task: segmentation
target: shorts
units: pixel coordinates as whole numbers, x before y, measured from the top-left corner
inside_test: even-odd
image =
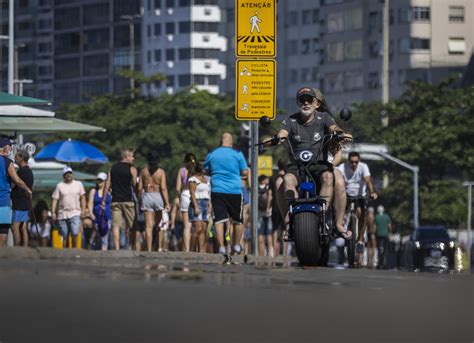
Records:
[[[135,218],[135,204],[132,202],[111,202],[112,222],[112,226],[121,228],[125,221],[125,228],[131,229],[133,226]]]
[[[29,220],[29,211],[27,211],[13,210],[12,217],[12,223],[23,222],[28,222]]]
[[[327,162],[321,161],[313,165],[309,166],[309,170],[315,180],[316,184],[320,182],[320,178],[323,172],[328,171],[332,172],[333,170],[333,165]],[[288,164],[287,167],[287,173],[290,173],[296,176],[298,183],[302,182],[300,175],[305,175],[304,169],[299,169],[297,165],[295,164]]]
[[[75,216],[68,219],[64,219],[58,220],[60,232],[60,233],[64,239],[68,236],[68,232],[72,234],[72,236],[78,236],[81,225],[81,220],[80,216]]]
[[[12,220],[12,215],[11,208],[8,206],[1,206],[0,209],[0,224],[11,224]]]
[[[211,201],[213,209],[214,215],[214,223],[218,224],[232,219],[235,224],[242,224],[242,220],[243,214],[242,212],[243,206],[242,194],[233,194],[219,193],[211,192]]]
[[[246,241],[250,241],[252,237],[252,235],[251,228],[246,228],[244,229],[243,240]]]
[[[184,227],[182,222],[176,222],[175,227],[172,231],[172,235],[174,236],[179,240],[183,239]]]
[[[245,205],[250,204],[250,196],[249,191],[247,187],[242,187],[243,203]]]
[[[260,217],[258,223],[258,234],[261,235],[271,235],[273,231],[273,227],[271,217],[270,217],[262,216],[264,217]]]
[[[189,206],[191,202],[191,199],[189,190],[185,190],[181,193],[180,198],[180,211],[183,212],[188,212]]]
[[[209,199],[197,199],[198,206],[200,212],[198,216],[195,215],[194,205],[193,207],[192,203],[189,207],[188,216],[189,214],[189,219],[191,222],[204,221],[208,222],[208,211]]]
[[[347,196],[347,207],[350,208],[350,204],[353,203],[354,203],[356,208],[361,208],[366,209],[368,204],[367,198],[363,197],[355,197]]]
[[[38,238],[38,234],[40,238],[47,238],[50,236],[51,232],[51,226],[48,222],[47,224],[40,225],[42,224],[32,224],[29,228],[30,236],[33,237]]]
[[[141,210],[147,212],[155,212],[160,211],[164,209],[164,204],[163,199],[161,193],[157,192],[145,192],[142,196],[142,203]]]

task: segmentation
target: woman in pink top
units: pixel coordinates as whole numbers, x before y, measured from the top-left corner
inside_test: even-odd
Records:
[[[180,209],[182,216],[184,227],[184,231],[183,235],[184,245],[185,251],[190,251],[191,239],[191,232],[192,224],[189,219],[188,212],[189,206],[191,202],[191,198],[188,185],[188,180],[190,172],[194,167],[196,163],[196,159],[195,155],[191,153],[186,153],[184,160],[184,166],[179,169],[176,182],[176,190],[179,195]]]

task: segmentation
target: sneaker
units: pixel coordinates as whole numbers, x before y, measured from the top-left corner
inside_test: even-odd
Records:
[[[364,244],[361,242],[357,242],[356,248],[356,252],[359,254],[363,253],[364,251]]]
[[[234,253],[236,255],[240,255],[242,251],[242,247],[241,246],[237,244],[238,245],[234,245],[234,249],[233,247]]]
[[[231,256],[227,254],[223,254],[224,260],[223,265],[230,265],[232,264],[232,260]]]

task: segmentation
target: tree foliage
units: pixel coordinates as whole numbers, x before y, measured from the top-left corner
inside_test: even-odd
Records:
[[[462,180],[470,180],[474,179],[474,88],[453,88],[451,79],[436,85],[417,82],[409,83],[406,92],[399,98],[392,101],[384,107],[379,103],[357,105],[351,124],[351,129],[358,142],[386,144],[391,155],[409,163],[420,167],[420,223],[443,223],[449,227],[461,227],[466,225],[466,190],[462,186]],[[404,227],[410,226],[413,199],[412,174],[404,169],[389,162],[382,162],[375,170],[382,169],[386,171],[390,181],[388,187],[382,191],[384,204],[390,209],[394,219]],[[388,127],[381,127],[380,116],[383,110],[388,111],[390,120]]]
[[[205,158],[207,153],[218,145],[221,136],[224,131],[229,131],[236,137],[239,127],[233,116],[233,103],[230,99],[194,89],[189,89],[174,95],[164,94],[158,97],[147,99],[141,97],[134,99],[124,96],[107,95],[94,98],[89,104],[67,105],[58,110],[58,116],[67,119],[107,128],[107,133],[99,133],[75,134],[74,138],[83,139],[98,147],[113,161],[118,161],[121,149],[128,147],[137,149],[137,165],[142,166],[146,163],[145,159],[148,152],[152,150],[158,151],[161,157],[161,164],[167,173],[171,191],[174,184],[176,173],[181,165],[184,155],[188,152],[192,152],[199,158]]]

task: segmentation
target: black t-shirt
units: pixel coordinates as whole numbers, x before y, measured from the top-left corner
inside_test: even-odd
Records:
[[[314,154],[314,158],[316,158],[320,148],[324,135],[329,132],[329,127],[336,124],[334,118],[329,114],[325,112],[315,112],[314,119],[310,122],[304,123],[299,112],[289,116],[283,120],[280,129],[286,130],[289,134],[289,139],[296,156],[303,150],[309,150]],[[327,161],[327,146],[319,157],[318,161]],[[293,161],[293,157],[291,155],[289,160]]]
[[[12,210],[26,211],[30,209],[29,203],[30,201],[27,195],[25,190],[17,186],[12,189],[11,195],[12,203]],[[17,172],[18,175],[31,190],[33,187],[34,181],[34,177],[32,172],[29,166],[24,166],[19,168]]]
[[[112,202],[133,202],[132,181],[131,166],[129,163],[119,162],[112,166],[110,172],[111,176],[112,198]]]

